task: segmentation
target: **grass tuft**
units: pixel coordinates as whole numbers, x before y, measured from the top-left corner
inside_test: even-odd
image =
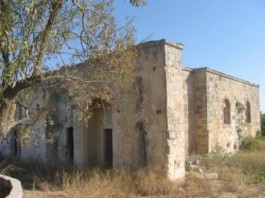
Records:
[[[187,172],[184,183],[170,182],[163,171],[152,168],[145,168],[139,171],[131,172],[120,170],[109,170],[96,168],[79,170],[73,169],[63,169],[59,167],[49,167],[35,161],[28,163],[17,161],[3,161],[0,165],[0,172],[13,176],[21,180],[25,191],[25,198],[57,197],[94,198],[115,197],[119,198],[136,197],[220,197],[225,196],[225,193],[236,194],[242,197],[257,197],[265,191],[265,151],[261,145],[265,144],[264,137],[251,138],[249,137],[244,140],[245,149],[233,155],[224,153],[221,148],[216,148],[215,151],[207,156],[201,156],[200,161],[204,173],[218,173],[218,179],[203,179],[203,174],[196,172]]]
[[[247,151],[265,151],[265,136],[264,136],[259,133],[256,137],[246,136],[248,137],[243,138],[242,142],[241,149]]]

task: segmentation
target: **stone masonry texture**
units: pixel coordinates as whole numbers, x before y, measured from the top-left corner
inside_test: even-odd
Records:
[[[183,45],[165,40],[158,40],[137,45],[138,55],[134,63],[133,78],[126,93],[121,93],[115,104],[105,100],[104,108],[100,107],[92,110],[91,118],[86,122],[78,117],[82,109],[76,107],[75,101],[57,95],[57,103],[51,116],[55,123],[53,127],[46,125],[46,118],[41,119],[33,128],[34,132],[27,147],[22,147],[15,139],[16,133],[12,131],[0,141],[0,150],[2,155],[13,156],[24,159],[35,159],[48,164],[73,165],[78,167],[95,166],[107,166],[131,170],[136,170],[146,166],[162,170],[172,180],[182,179],[185,175],[185,158],[190,154],[205,154],[220,148],[225,152],[234,153],[239,149],[241,141],[244,136],[255,136],[260,129],[259,86],[249,82],[206,68],[186,68],[182,66],[182,55]],[[32,111],[45,105],[45,100],[54,96],[44,84],[36,88],[34,102],[32,106]],[[51,144],[46,141],[50,130],[56,130],[57,134],[55,141]],[[224,116],[230,123],[225,123]]]

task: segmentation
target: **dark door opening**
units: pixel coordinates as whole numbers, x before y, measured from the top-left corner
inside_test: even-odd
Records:
[[[14,132],[14,157],[19,157],[20,153],[20,143],[18,139],[18,132],[16,129]]]
[[[70,161],[73,165],[74,155],[74,140],[73,127],[68,127],[67,130],[67,153]]]
[[[107,168],[111,168],[113,165],[113,150],[112,133],[112,129],[104,129],[105,137],[105,164]]]

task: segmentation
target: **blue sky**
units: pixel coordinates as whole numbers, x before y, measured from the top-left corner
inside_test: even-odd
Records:
[[[262,112],[265,112],[265,16],[265,0],[163,0],[149,0],[147,7],[141,8],[135,8],[128,4],[124,3],[124,0],[118,0],[116,4],[116,17],[121,21],[126,16],[135,16],[134,24],[137,30],[137,42],[147,39],[150,40],[158,40],[164,38],[176,42],[180,42],[184,44],[183,59],[183,65],[189,67],[208,67],[249,81],[260,85],[260,103]]]

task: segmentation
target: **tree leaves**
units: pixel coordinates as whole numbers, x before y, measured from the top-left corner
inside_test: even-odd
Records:
[[[109,100],[115,95],[118,96],[119,90],[127,87],[126,85],[130,79],[132,62],[136,54],[136,50],[134,44],[134,36],[135,30],[130,19],[124,26],[118,26],[113,15],[114,5],[114,0],[74,0],[70,1],[64,0],[0,0],[0,79],[1,83],[0,98],[0,127],[5,124],[1,117],[9,117],[15,112],[8,112],[1,104],[17,101],[19,93],[28,88],[42,83],[53,82],[53,86],[57,90],[69,90],[63,92],[68,94],[73,93],[78,104],[82,105],[88,98],[97,97]],[[147,3],[142,0],[130,0],[129,3],[134,6],[143,6]],[[81,64],[83,69],[79,68]]]
[[[130,3],[134,6],[139,7],[146,6],[147,2],[146,4],[146,1],[140,0],[130,0]]]

